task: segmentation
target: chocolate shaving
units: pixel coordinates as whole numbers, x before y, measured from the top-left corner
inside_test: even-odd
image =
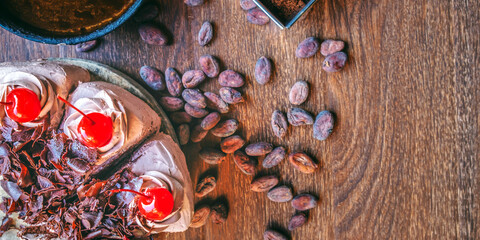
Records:
[[[18,186],[21,188],[25,188],[33,184],[32,178],[27,167],[24,164],[20,163],[21,167],[21,171],[20,176],[17,182]]]
[[[0,185],[4,190],[14,201],[18,201],[21,196],[23,193],[22,191],[16,183],[8,181],[2,180],[0,180]]]
[[[7,231],[11,228],[13,227],[13,223],[14,223],[13,219],[7,216],[5,216],[5,217],[2,221],[2,225],[0,227],[0,237]]]

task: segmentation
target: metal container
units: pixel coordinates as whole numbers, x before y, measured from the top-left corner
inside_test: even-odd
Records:
[[[282,29],[289,28],[302,16],[310,9],[317,0],[310,0],[291,20],[283,21],[277,16],[266,6],[260,1],[262,0],[253,0],[253,1],[266,15]]]

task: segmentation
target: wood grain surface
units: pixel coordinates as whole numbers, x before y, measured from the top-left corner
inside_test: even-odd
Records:
[[[108,64],[139,80],[138,70],[143,65],[151,65],[163,70],[171,66],[182,72],[199,67],[198,58],[204,54],[212,54],[221,59],[223,66],[244,73],[248,82],[242,89],[248,101],[237,106],[224,118],[233,117],[241,122],[240,133],[250,142],[261,140],[284,146],[291,150],[303,150],[315,157],[322,167],[316,174],[306,175],[294,170],[287,161],[269,171],[258,168],[259,173],[276,173],[298,193],[311,192],[320,197],[322,203],[310,212],[309,223],[289,234],[292,239],[480,239],[480,151],[479,147],[480,53],[479,1],[471,0],[392,1],[369,0],[320,0],[305,17],[289,30],[281,30],[272,23],[264,27],[248,24],[237,0],[208,0],[204,6],[189,8],[180,1],[159,0],[161,12],[156,21],[172,34],[172,45],[165,47],[148,46],[140,39],[135,21],[130,21],[114,32],[104,37],[98,49],[89,53],[76,53],[73,46],[52,46],[27,41],[0,29],[0,61],[19,61],[51,57],[72,57],[89,59]],[[210,166],[197,159],[197,153],[201,146],[216,146],[220,140],[211,136],[201,144],[188,145],[185,149],[193,182],[206,170],[218,172],[218,186],[209,198],[225,197],[229,202],[230,212],[227,222],[222,225],[209,224],[199,229],[191,229],[184,233],[160,235],[158,239],[261,239],[266,227],[286,228],[289,218],[294,212],[289,203],[273,203],[263,194],[249,192],[250,177],[241,173],[231,160],[216,166]],[[311,87],[311,96],[302,107],[315,114],[326,109],[336,112],[337,125],[328,141],[321,142],[312,139],[312,127],[291,127],[285,140],[275,138],[269,124],[271,114],[276,108],[285,111],[290,107],[287,96],[289,89],[298,80],[307,80]],[[295,59],[295,50],[298,43],[308,36],[343,39],[347,43],[348,63],[343,72],[328,74],[321,70],[322,56],[318,54],[308,59]],[[275,65],[274,81],[261,87],[252,79],[256,60],[263,55],[271,58]],[[215,29],[214,42],[206,47],[200,47],[196,41],[196,35],[203,21],[213,21]],[[211,80],[200,89],[218,91],[219,87],[215,80]]]

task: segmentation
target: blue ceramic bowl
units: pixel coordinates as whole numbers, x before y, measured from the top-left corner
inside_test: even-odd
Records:
[[[38,42],[50,44],[67,44],[71,45],[88,41],[104,36],[118,27],[131,17],[141,5],[144,0],[136,0],[129,9],[123,13],[120,17],[114,20],[103,27],[92,32],[84,34],[65,36],[59,36],[34,27],[16,19],[4,8],[0,8],[0,26],[12,33],[26,39]]]

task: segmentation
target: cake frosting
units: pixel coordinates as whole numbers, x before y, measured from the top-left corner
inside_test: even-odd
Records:
[[[141,181],[141,189],[152,187],[164,187],[171,191],[174,198],[174,207],[171,214],[161,221],[154,221],[148,220],[138,214],[135,219],[138,225],[145,231],[150,233],[169,232],[181,232],[187,230],[191,222],[193,214],[193,189],[192,184],[184,155],[177,143],[175,143],[171,137],[162,133],[158,133],[133,154],[130,165],[131,170]],[[135,208],[136,201],[132,201],[129,206],[132,210]]]

